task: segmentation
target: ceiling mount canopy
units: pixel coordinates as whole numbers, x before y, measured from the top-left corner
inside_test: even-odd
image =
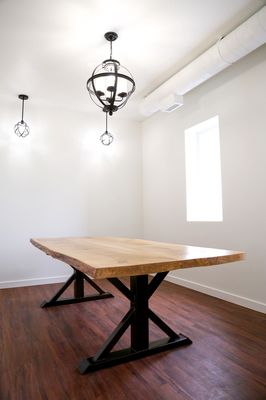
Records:
[[[118,34],[115,32],[106,32],[104,36],[106,40],[111,42],[115,41],[118,37]]]
[[[87,88],[94,103],[111,116],[115,112],[125,106],[129,98],[135,90],[135,83],[131,73],[116,60],[112,58],[112,44],[118,37],[117,32],[107,32],[104,36],[106,40],[110,42],[110,56],[94,69],[92,75],[87,82]]]
[[[29,127],[25,121],[24,120],[24,101],[29,99],[28,95],[22,94],[21,94],[17,96],[21,101],[22,99],[22,112],[21,121],[18,122],[14,127],[14,131],[16,135],[20,137],[24,137],[28,136],[30,131]]]

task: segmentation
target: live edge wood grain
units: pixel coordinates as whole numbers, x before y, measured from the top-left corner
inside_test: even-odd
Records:
[[[68,264],[89,275],[94,278],[104,278],[141,275],[173,270],[182,268],[203,267],[243,260],[245,253],[236,251],[198,247],[157,242],[144,240],[113,237],[70,237],[67,238],[30,239],[32,244],[47,254]]]

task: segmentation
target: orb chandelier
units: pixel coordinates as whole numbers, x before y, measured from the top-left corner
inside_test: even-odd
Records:
[[[24,118],[24,102],[26,99],[27,101],[29,97],[27,95],[21,94],[17,97],[22,100],[22,112],[21,121],[18,122],[14,127],[14,131],[16,135],[23,138],[29,135],[30,131],[29,127],[23,118]]]
[[[117,33],[113,32],[107,32],[104,36],[106,40],[110,42],[110,56],[94,69],[92,75],[87,82],[87,89],[93,102],[106,113],[106,124],[107,122],[107,113],[111,116],[115,112],[124,107],[135,89],[135,83],[131,73],[116,60],[112,58],[112,44],[118,37]],[[106,132],[108,133],[107,128],[106,131],[101,137],[106,137]],[[105,144],[102,139],[101,140],[103,144]],[[109,144],[114,140],[111,140]]]

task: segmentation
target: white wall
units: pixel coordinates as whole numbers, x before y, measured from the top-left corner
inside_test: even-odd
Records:
[[[247,251],[247,261],[208,268],[181,270],[172,273],[173,281],[258,310],[266,311],[266,263],[265,259],[266,217],[266,103],[265,99],[266,87],[266,45],[254,52],[185,96],[185,105],[171,114],[158,113],[143,123],[143,203],[144,237],[150,239],[195,245]],[[220,223],[210,222],[186,222],[184,138],[184,129],[219,114],[220,127],[224,221]]]
[[[116,137],[111,147],[101,145],[99,137],[105,128],[105,115],[98,110],[93,114],[76,112],[67,110],[37,106],[32,98],[26,104],[25,120],[30,124],[31,134],[26,138],[18,138],[13,132],[13,126],[19,120],[21,107],[19,100],[15,100],[13,104],[0,101],[0,219],[0,287],[4,287],[54,281],[69,273],[70,269],[63,264],[48,257],[30,244],[29,239],[33,237],[50,237],[88,235],[115,235],[139,237],[141,233],[141,139],[139,123],[122,119],[120,115],[113,116],[110,122],[110,130]]]
[[[266,312],[266,269],[265,265],[266,205],[265,171],[266,167],[266,107],[265,103],[266,83],[266,47],[264,46],[185,96],[185,105],[171,114],[159,113],[142,123],[143,146],[141,151],[140,124],[115,115],[111,120],[110,129],[115,134],[115,141],[111,147],[103,147],[97,138],[104,129],[104,115],[99,111],[92,114],[38,106],[30,99],[26,105],[26,118],[31,128],[30,136],[22,140],[13,134],[13,124],[19,120],[20,104],[16,102],[9,104],[0,99],[0,287],[23,285],[61,280],[69,271],[65,265],[46,256],[28,243],[31,237],[86,235],[117,235],[135,237],[144,236],[149,239],[222,248],[245,250],[248,255],[248,261],[203,269],[180,270],[172,274],[172,281]],[[185,186],[184,129],[217,114],[220,119],[224,218],[223,223],[186,223]]]

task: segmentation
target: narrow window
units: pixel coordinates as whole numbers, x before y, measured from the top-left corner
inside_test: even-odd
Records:
[[[219,118],[216,116],[212,118],[185,130],[185,146],[186,168],[186,188],[187,210],[187,221],[223,221],[222,200],[221,167],[220,152],[219,125]]]

